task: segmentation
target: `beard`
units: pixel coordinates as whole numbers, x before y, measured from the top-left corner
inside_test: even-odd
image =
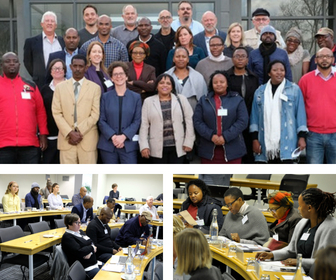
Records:
[[[324,66],[325,65],[319,64],[317,64],[319,67],[320,68],[323,70],[325,70],[329,69],[332,65],[330,62],[329,64]]]

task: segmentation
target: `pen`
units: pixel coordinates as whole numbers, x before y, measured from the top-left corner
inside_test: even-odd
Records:
[[[27,240],[29,241],[25,241],[24,243],[28,243],[33,241],[31,240]]]
[[[279,279],[281,278],[276,275],[273,275],[278,279]]]

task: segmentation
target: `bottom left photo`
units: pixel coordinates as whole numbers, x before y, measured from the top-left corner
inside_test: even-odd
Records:
[[[68,279],[78,280],[95,279],[155,279],[163,279],[163,176],[158,174],[0,174],[0,194],[1,198],[0,209],[0,279],[15,280],[19,279],[40,280],[53,279],[57,280]]]

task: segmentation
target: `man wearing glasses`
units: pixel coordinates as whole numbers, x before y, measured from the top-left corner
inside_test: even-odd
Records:
[[[163,43],[166,48],[167,55],[169,51],[174,47],[175,43],[174,41],[175,37],[175,32],[171,27],[172,22],[172,18],[171,13],[167,10],[163,10],[159,13],[158,20],[158,21],[161,26],[161,27],[157,34],[154,35],[154,37]]]
[[[307,119],[307,124],[309,131],[307,135],[306,143],[307,163],[316,164],[323,164],[325,159],[326,163],[336,164],[336,121],[335,117],[336,99],[336,86],[335,67],[331,67],[335,62],[334,54],[330,48],[324,47],[315,54],[315,62],[317,65],[317,69],[308,73],[301,78],[298,84],[302,92],[305,104]]]
[[[191,2],[183,0],[179,2],[178,7],[177,13],[179,18],[173,21],[171,25],[171,26],[175,32],[180,26],[188,26],[191,30],[194,36],[200,32],[204,30],[204,29],[203,25],[199,22],[195,20],[192,19],[193,10],[192,12],[193,7],[191,3]]]
[[[320,49],[321,48],[327,48],[331,50],[336,61],[336,45],[334,42],[334,31],[326,27],[321,27],[315,35],[315,39]],[[309,66],[309,71],[315,70],[317,68],[317,64],[315,61],[315,56],[314,54],[311,58]],[[332,64],[332,66],[335,66],[335,60]]]
[[[254,26],[255,27],[251,29],[244,32],[245,36],[246,43],[254,49],[257,49],[261,42],[260,34],[262,29],[266,26],[270,24],[270,16],[269,12],[265,9],[261,8],[257,8],[252,14],[252,22]],[[281,48],[285,48],[287,46],[286,45],[281,35],[280,31],[276,30],[276,42],[277,46]]]
[[[242,192],[239,188],[233,187],[225,191],[224,198],[225,206],[229,208],[229,211],[225,218],[223,226],[218,235],[224,236],[236,242],[248,244],[262,245],[268,241],[269,237],[269,232],[266,220],[264,216],[261,211],[257,208],[253,206],[249,205],[244,201],[244,197]]]
[[[115,242],[122,247],[127,247],[127,246],[136,244],[137,241],[139,241],[144,245],[146,244],[146,240],[149,236],[149,228],[148,223],[153,220],[152,219],[152,214],[148,211],[143,211],[140,215],[135,217],[131,219],[126,222],[125,223],[120,230],[117,237],[116,236]]]

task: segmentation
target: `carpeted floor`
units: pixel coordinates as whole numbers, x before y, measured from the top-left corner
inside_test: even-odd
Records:
[[[22,278],[22,273],[20,267],[21,266],[15,265],[5,264],[1,266],[0,275],[0,279],[3,280],[21,280]],[[52,280],[52,278],[49,274],[49,270],[46,263],[39,267],[34,269],[34,280]],[[28,273],[28,269],[26,269],[25,273],[26,279],[29,279]]]

